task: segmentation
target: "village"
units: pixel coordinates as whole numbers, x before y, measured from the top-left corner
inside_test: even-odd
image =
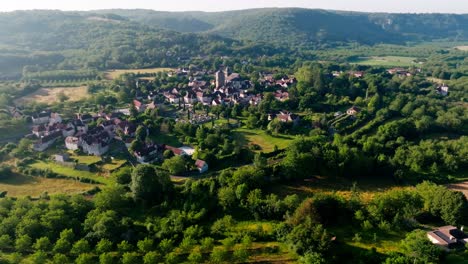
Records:
[[[55,153],[55,160],[60,163],[68,162],[70,158],[64,151],[79,152],[87,155],[101,157],[106,155],[112,147],[114,142],[119,142],[126,147],[135,162],[145,164],[164,161],[164,151],[169,151],[176,155],[192,156],[196,150],[193,146],[175,147],[163,142],[156,143],[151,140],[145,140],[143,144],[133,144],[136,138],[137,130],[142,130],[144,134],[149,135],[148,128],[143,124],[129,118],[131,112],[134,111],[138,114],[157,109],[163,104],[168,104],[180,110],[173,117],[176,123],[183,123],[187,122],[196,125],[211,123],[213,127],[216,120],[220,117],[209,113],[207,108],[214,107],[230,107],[237,105],[257,107],[265,97],[265,93],[255,91],[253,82],[242,78],[239,73],[233,73],[228,66],[214,72],[184,68],[173,71],[167,72],[167,76],[184,76],[188,78],[187,88],[173,88],[161,90],[146,89],[152,81],[147,78],[139,78],[136,82],[137,91],[128,108],[120,109],[107,113],[103,111],[96,113],[78,113],[71,119],[63,120],[61,114],[47,110],[31,115],[32,132],[25,137],[34,141],[33,149],[38,152],[43,152],[52,146],[57,144],[64,147],[62,153]],[[271,91],[273,98],[279,102],[287,102],[289,98],[289,88],[297,83],[295,76],[283,76],[279,79],[271,73],[263,73],[259,76],[258,83],[264,91]],[[275,120],[292,127],[299,126],[302,116],[286,110],[275,111],[267,114],[268,123]],[[334,113],[333,118],[329,123],[331,133],[335,133],[335,125],[347,118],[354,120],[361,111],[360,107],[353,105],[347,109]],[[419,70],[412,71],[402,68],[387,69],[388,74],[395,75],[402,78],[416,74]],[[347,72],[331,72],[330,77],[335,78],[344,74],[358,78],[364,78],[365,72],[359,71],[349,71]],[[194,167],[200,173],[208,172],[208,162],[196,158],[193,162]],[[444,84],[436,87],[436,92],[446,97],[449,88]],[[195,108],[207,111],[196,111]],[[212,81],[205,81],[211,77]]]

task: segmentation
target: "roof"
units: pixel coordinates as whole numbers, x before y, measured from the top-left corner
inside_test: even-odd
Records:
[[[170,150],[171,151],[176,155],[180,155],[184,154],[184,151],[178,148],[172,147],[173,146],[166,145],[165,148],[166,150]]]
[[[452,226],[443,226],[436,230],[427,233],[431,236],[431,237],[438,241],[439,243],[440,244],[448,246],[449,245],[458,243],[458,240],[463,239],[467,237],[465,233],[456,227]]]
[[[207,165],[208,164],[204,161],[199,159],[197,159],[195,163],[196,166],[198,166],[196,167],[200,169]]]

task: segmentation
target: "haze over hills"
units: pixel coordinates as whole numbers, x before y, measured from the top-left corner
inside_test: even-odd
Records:
[[[294,52],[301,48],[322,48],[354,42],[371,45],[380,43],[403,44],[408,41],[425,41],[437,39],[460,41],[468,39],[468,15],[442,14],[394,14],[349,12],[291,8],[267,8],[222,12],[161,12],[150,10],[125,10],[115,9],[84,12],[68,12],[52,10],[21,11],[0,13],[0,76],[18,76],[27,65],[40,65],[54,69],[101,68],[168,66],[172,65],[181,57],[213,55],[273,55],[282,52]]]
[[[293,8],[266,8],[221,12],[162,12],[150,10],[103,10],[99,13],[113,13],[147,25],[184,32],[202,32],[219,34],[231,38],[266,42],[303,44],[308,42],[341,41],[355,41],[368,44],[387,42],[393,43],[411,40],[425,40],[447,38],[454,40],[467,39],[468,15],[444,14],[400,14],[351,12]]]

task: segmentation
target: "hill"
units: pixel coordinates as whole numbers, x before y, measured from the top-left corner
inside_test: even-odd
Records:
[[[105,13],[113,13],[147,25],[184,32],[200,32],[213,33],[232,38],[245,40],[305,45],[311,42],[337,41],[342,42],[354,41],[367,44],[384,43],[400,43],[404,41],[417,40],[446,39],[459,40],[468,38],[468,15],[442,14],[399,14],[348,12],[293,8],[266,8],[221,12],[163,12],[148,10],[107,10],[98,12]]]

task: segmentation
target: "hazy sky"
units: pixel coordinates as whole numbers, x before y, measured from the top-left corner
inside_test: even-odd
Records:
[[[73,10],[88,10],[118,8],[141,8],[165,11],[185,11],[189,10],[206,11],[216,11],[242,9],[265,7],[293,7],[316,8],[342,10],[364,11],[425,13],[429,12],[444,13],[468,13],[468,0],[82,0],[78,1],[72,0],[7,0],[0,4],[0,11],[6,11],[32,9],[50,9]]]

